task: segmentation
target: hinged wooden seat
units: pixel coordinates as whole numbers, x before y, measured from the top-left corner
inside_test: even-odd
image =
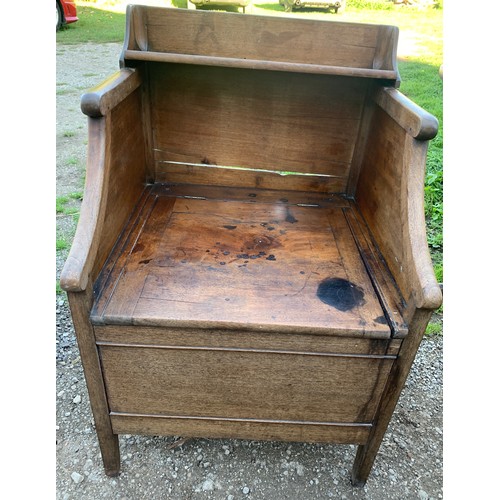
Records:
[[[385,339],[404,336],[407,329],[399,311],[401,300],[384,265],[368,245],[367,235],[362,231],[355,208],[340,196],[311,195],[307,193],[234,188],[224,190],[197,186],[156,184],[147,189],[137,211],[126,228],[97,284],[99,292],[91,314],[92,324],[161,326],[187,328],[256,330],[354,336]],[[372,268],[363,262],[369,258],[373,260]]]
[[[423,186],[427,142],[437,133],[437,120],[398,92],[399,78],[395,58],[398,31],[395,27],[313,21],[129,5],[120,71],[82,97],[82,109],[89,117],[89,149],[86,186],[78,230],[60,282],[68,294],[106,472],[111,476],[119,473],[118,433],[134,433],[360,444],[353,470],[353,483],[365,483],[432,311],[442,302],[427,249],[423,208]]]

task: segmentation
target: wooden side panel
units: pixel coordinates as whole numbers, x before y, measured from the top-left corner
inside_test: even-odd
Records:
[[[365,155],[355,196],[356,203],[386,261],[402,295],[408,306],[404,312],[406,323],[410,322],[415,307],[420,308],[436,309],[441,304],[442,296],[434,275],[426,237],[424,209],[424,182],[427,147],[428,141],[414,139],[405,129],[379,107],[375,106],[372,130],[365,149]]]
[[[367,80],[342,77],[323,76],[169,64],[155,64],[150,66],[153,106],[152,114],[157,181],[182,182],[282,189],[312,190],[326,192],[344,192],[357,136],[363,104],[367,88]]]
[[[130,216],[144,189],[146,178],[146,168],[144,138],[141,111],[141,89],[139,88],[106,115],[106,139],[105,167],[109,170],[106,207],[104,214],[104,226],[107,230],[103,231],[96,257],[96,262],[92,279],[95,280],[125,224]],[[90,156],[89,161],[95,161]]]
[[[293,354],[231,349],[221,351],[200,349],[144,347],[99,346],[109,403],[111,412],[178,416],[244,418],[306,422],[370,423],[374,415],[393,360],[383,358]]]
[[[405,196],[403,191],[404,169],[403,163],[406,132],[391,118],[378,107],[375,107],[372,122],[374,124],[365,149],[365,156],[355,196],[356,203],[367,222],[370,230],[374,232],[377,242],[388,260],[389,269],[396,275],[400,275],[400,267],[403,263],[403,245],[397,244],[401,242],[402,226],[406,214],[402,213],[400,197],[392,194],[398,192]],[[404,299],[409,300],[409,287],[403,287]],[[381,234],[385,234],[386,238],[381,238]]]
[[[147,35],[147,51],[248,59],[278,61],[364,68],[372,68],[378,37],[378,25],[337,23],[261,16],[240,16],[232,14],[174,9],[148,8],[143,16]],[[130,40],[128,48],[133,49],[140,47],[141,43]]]
[[[370,236],[368,228],[359,214],[353,202],[351,210],[344,211],[364,263],[370,275],[379,297],[387,320],[391,327],[394,337],[403,338],[408,332],[408,326],[403,319],[405,306],[406,306],[393,278],[390,274],[380,253]]]

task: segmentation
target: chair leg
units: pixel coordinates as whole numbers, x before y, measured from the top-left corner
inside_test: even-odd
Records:
[[[105,472],[107,476],[114,477],[118,476],[120,472],[120,456],[118,436],[119,435],[106,433],[107,435],[98,432],[98,439]]]
[[[99,357],[95,340],[93,328],[89,320],[89,314],[92,303],[92,287],[90,284],[84,292],[68,292],[68,299],[71,311],[87,387],[91,406],[105,471],[108,476],[117,476],[120,471],[120,457],[118,435],[113,433],[109,412],[104,382],[102,375]]]
[[[366,483],[371,471],[380,443],[376,447],[374,442],[363,445],[358,446],[356,455],[351,474],[351,484],[356,487],[363,487]]]
[[[358,447],[351,475],[351,483],[355,486],[363,487],[369,476],[379,449],[410,370],[432,311],[424,310],[416,310],[414,317],[410,325],[408,334],[402,344],[400,352],[392,367],[390,375],[381,399],[380,405],[367,443]]]

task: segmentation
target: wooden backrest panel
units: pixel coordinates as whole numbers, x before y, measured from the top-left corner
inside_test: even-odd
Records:
[[[257,16],[170,8],[161,8],[133,5],[128,8],[127,32],[124,47],[124,59],[127,50],[155,53],[163,53],[247,60],[333,66],[348,68],[381,69],[396,71],[395,60],[397,37],[397,28],[390,26]]]
[[[152,108],[152,124],[156,177],[157,181],[196,182],[207,184],[229,185],[344,192],[358,131],[362,109],[369,80],[353,78],[200,66],[154,63],[149,68]]]
[[[127,29],[121,60],[122,66],[146,65],[148,105],[145,109],[150,113],[151,147],[156,181],[260,188],[345,193],[368,90],[372,82],[396,86],[399,78],[396,65],[397,28],[390,26],[259,16],[132,5],[127,8]]]

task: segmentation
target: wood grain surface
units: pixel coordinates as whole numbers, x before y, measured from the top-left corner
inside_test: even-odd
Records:
[[[235,69],[178,65],[152,64],[149,69],[151,76],[151,94],[155,105],[152,112],[153,145],[155,154],[157,181],[241,186],[277,189],[295,189],[305,191],[344,192],[358,132],[362,108],[366,94],[368,80],[343,77],[332,78],[319,75],[291,74]]]
[[[329,333],[384,338],[391,337],[391,329],[342,209],[335,206],[302,206],[290,203],[283,197],[272,203],[252,203],[229,199],[198,199],[182,197],[160,196],[152,192],[135,220],[130,223],[122,238],[127,243],[116,246],[122,250],[106,268],[110,270],[94,307],[92,319],[95,324],[139,324],[153,326],[167,326],[298,332]],[[258,193],[249,193],[248,200],[256,198]]]

